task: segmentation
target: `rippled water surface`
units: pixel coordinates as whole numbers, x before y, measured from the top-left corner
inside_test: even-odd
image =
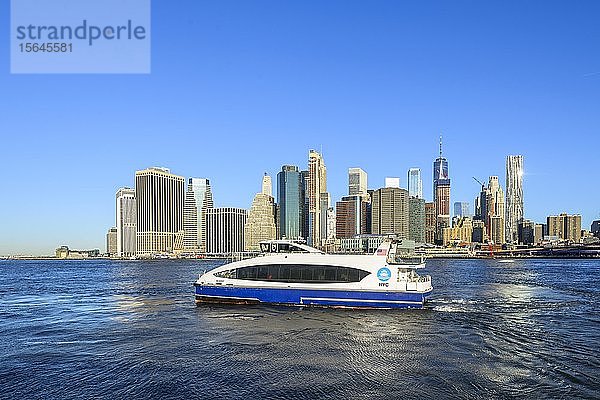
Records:
[[[192,283],[200,271],[217,266],[219,262],[187,261],[125,262],[101,261],[0,261],[0,398],[15,399],[123,398],[128,399],[172,398],[191,399],[389,399],[412,398],[600,398],[600,261],[564,260],[521,260],[510,263],[476,260],[435,260],[428,262],[427,272],[433,276],[434,291],[427,309],[398,311],[313,309],[260,306],[194,306]]]

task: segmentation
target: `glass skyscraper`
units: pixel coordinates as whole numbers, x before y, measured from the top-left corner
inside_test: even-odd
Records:
[[[505,237],[508,242],[514,243],[518,243],[518,230],[519,222],[523,220],[523,155],[508,155],[506,162],[506,187],[505,232]]]
[[[422,183],[421,170],[418,168],[410,168],[408,171],[408,188],[410,197],[423,198],[422,187]]]
[[[280,236],[287,239],[298,239],[303,237],[304,213],[304,187],[303,176],[296,166],[284,165],[281,170],[277,175],[277,201],[279,205],[279,214]]]

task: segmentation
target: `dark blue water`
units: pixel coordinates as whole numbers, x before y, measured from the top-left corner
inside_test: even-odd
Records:
[[[318,399],[483,398],[600,398],[600,261],[562,260],[528,260],[505,264],[494,261],[455,260],[429,261],[427,271],[433,276],[434,290],[429,309],[388,311],[309,309],[261,306],[195,307],[192,284],[200,270],[212,268],[217,263],[172,261],[148,262],[76,261],[0,261],[0,397],[8,399],[61,399],[84,398],[137,399]]]

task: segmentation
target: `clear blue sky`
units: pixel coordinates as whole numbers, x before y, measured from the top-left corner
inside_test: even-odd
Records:
[[[423,169],[425,197],[431,199],[432,162],[437,155],[439,133],[443,132],[452,183],[452,201],[472,201],[479,189],[472,176],[485,180],[492,174],[504,181],[506,154],[525,155],[525,216],[541,223],[549,213],[582,213],[585,229],[600,216],[597,160],[600,147],[600,2],[596,1],[374,1],[152,1],[152,73],[148,75],[9,75],[9,1],[0,3],[0,131],[1,139],[0,254],[19,253],[49,254],[61,243],[77,248],[104,248],[106,230],[114,224],[114,194],[120,186],[133,186],[134,170],[156,165],[169,167],[177,175],[211,178],[216,206],[248,207],[265,171],[274,176],[283,164],[306,165],[309,148],[323,149],[328,172],[328,186],[334,201],[346,193],[348,167],[360,166],[368,172],[370,188],[382,187],[385,176],[399,176],[404,187],[409,166]]]

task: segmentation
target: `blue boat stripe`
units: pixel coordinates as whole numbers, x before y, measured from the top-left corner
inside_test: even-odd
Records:
[[[416,301],[398,301],[388,300],[366,299],[360,299],[338,298],[328,298],[306,297],[300,297],[300,301],[309,300],[322,301],[353,302],[376,303],[381,303],[404,304],[415,304],[420,305],[423,303]]]

